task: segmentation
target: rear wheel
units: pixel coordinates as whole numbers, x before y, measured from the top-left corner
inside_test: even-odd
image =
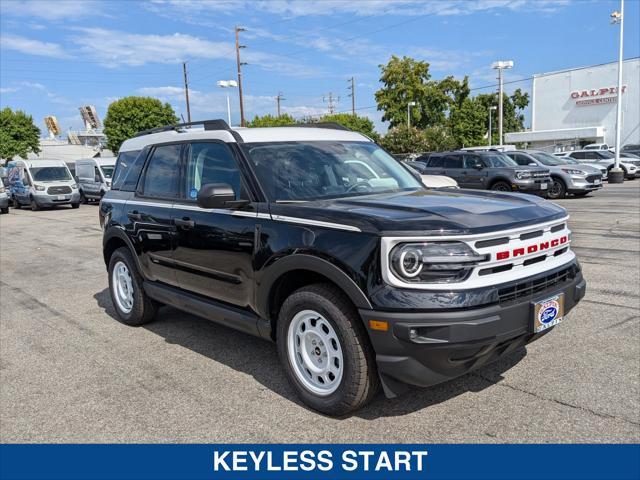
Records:
[[[3,207],[5,208],[1,208],[0,211],[2,214],[6,214],[9,213],[9,208],[7,207]]]
[[[552,177],[551,181],[551,185],[549,187],[547,194],[549,199],[560,199],[565,198],[566,194],[566,187],[563,181],[558,178]]]
[[[39,207],[35,200],[36,199],[31,198],[30,203],[30,207],[32,211],[38,211],[39,209]]]
[[[510,186],[507,182],[501,181],[499,181],[492,185],[491,190],[495,191],[506,192],[511,192],[512,190]]]
[[[158,310],[158,303],[147,296],[142,286],[142,279],[136,268],[136,264],[128,248],[122,246],[112,254],[109,263],[109,286],[111,299],[119,319],[122,323],[133,326],[143,325],[153,320]]]
[[[13,201],[12,204],[13,208],[18,209],[22,208],[21,207],[21,205],[17,198],[18,197],[13,197]]]
[[[72,203],[71,205],[72,209],[76,209],[79,208],[79,203]]]
[[[82,204],[88,204],[89,202],[89,201],[85,195],[83,191],[80,191],[80,200]]]
[[[361,320],[356,310],[340,291],[331,285],[317,284],[299,289],[286,299],[278,317],[277,343],[279,355],[290,382],[303,402],[314,409],[330,415],[342,415],[362,407],[375,395],[379,385],[372,348]]]

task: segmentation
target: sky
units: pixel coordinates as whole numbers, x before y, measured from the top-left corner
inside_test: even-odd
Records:
[[[610,24],[610,14],[620,6],[619,0],[335,0],[313,1],[283,0],[151,0],[143,3],[132,0],[103,1],[83,0],[0,0],[0,106],[23,110],[31,115],[45,134],[43,116],[56,115],[63,130],[83,128],[77,107],[94,104],[103,119],[110,102],[128,95],[152,96],[172,104],[178,116],[187,117],[184,96],[182,61],[187,62],[192,120],[227,118],[226,91],[216,86],[218,80],[237,79],[233,29],[237,25],[247,29],[240,33],[241,50],[246,118],[276,112],[276,95],[283,94],[282,111],[297,118],[327,113],[329,94],[337,98],[335,112],[351,112],[350,78],[354,76],[356,113],[371,118],[381,133],[387,129],[376,106],[374,92],[380,88],[380,66],[393,55],[408,56],[428,62],[433,79],[468,76],[474,94],[496,91],[496,73],[490,66],[496,60],[514,60],[514,68],[505,73],[506,93],[518,88],[530,92],[532,74],[617,61],[619,27]],[[640,56],[640,0],[625,0],[625,59]],[[236,89],[230,89],[233,124],[239,124],[239,105]]]

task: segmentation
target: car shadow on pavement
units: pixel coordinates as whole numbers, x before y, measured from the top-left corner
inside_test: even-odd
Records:
[[[250,375],[266,388],[286,399],[308,409],[298,398],[288,382],[280,364],[275,345],[265,340],[232,329],[208,320],[165,306],[160,309],[154,321],[141,327],[163,338],[167,343],[179,345],[240,372]],[[389,417],[406,415],[443,402],[469,392],[479,392],[501,381],[503,373],[521,361],[527,355],[524,347],[497,361],[456,379],[428,388],[411,388],[404,394],[394,399],[387,399],[381,391],[368,406],[342,418],[354,416],[371,420],[381,417]],[[107,288],[93,295],[98,304],[106,313],[117,321],[117,317]]]

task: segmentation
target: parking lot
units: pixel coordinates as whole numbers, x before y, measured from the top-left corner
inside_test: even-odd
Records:
[[[14,210],[0,217],[0,436],[2,442],[524,442],[640,442],[640,180],[607,186],[592,196],[559,201],[570,211],[574,250],[580,258],[588,284],[587,296],[559,327],[535,344],[499,362],[455,380],[430,389],[415,389],[400,398],[388,401],[382,394],[367,408],[341,419],[330,418],[304,408],[288,385],[279,364],[274,345],[165,306],[155,322],[136,329],[116,322],[107,288],[107,278],[101,251],[102,237],[95,205],[39,211]]]

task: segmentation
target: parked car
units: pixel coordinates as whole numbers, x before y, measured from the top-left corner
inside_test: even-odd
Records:
[[[517,191],[545,195],[551,180],[548,169],[535,166],[520,166],[502,152],[490,151],[451,151],[431,154],[425,171],[430,174],[447,176],[453,178],[461,188],[487,189],[506,192]]]
[[[8,173],[7,177],[10,195],[14,207],[19,208],[24,205],[29,205],[34,212],[42,207],[49,207],[63,205],[69,205],[73,208],[79,208],[80,197],[77,185],[64,161],[60,160],[15,160],[8,163]]]
[[[614,167],[615,159],[615,154],[607,150],[577,150],[568,153],[568,156],[577,160],[582,163],[583,160],[589,163],[594,161],[602,164],[609,170]],[[640,167],[640,161],[628,158],[625,161],[620,163],[620,166],[623,170],[627,179],[635,179],[639,173],[638,170]]]
[[[545,335],[583,298],[587,286],[573,251],[566,210],[537,197],[476,191],[427,189],[393,158],[363,134],[345,130],[295,127],[232,129],[221,120],[204,122],[204,128],[171,126],[142,133],[122,143],[111,190],[102,197],[99,213],[103,234],[103,252],[115,314],[126,325],[140,325],[152,321],[160,305],[169,305],[275,342],[289,382],[305,404],[327,414],[342,415],[366,405],[381,385],[388,396],[397,396],[410,384],[430,386],[464,374]],[[349,161],[356,159],[396,182],[378,186],[361,179]]]
[[[0,184],[0,213],[5,214],[9,212],[9,197],[4,186],[5,185]]]
[[[583,147],[584,150],[611,150],[611,148],[605,143],[592,143],[594,144],[589,144]]]
[[[599,169],[584,165],[568,165],[561,159],[543,151],[533,150],[518,150],[505,152],[505,154],[511,158],[520,166],[531,165],[548,168],[550,172],[551,182],[548,191],[548,198],[553,199],[562,199],[568,194],[579,196],[584,196],[592,192],[602,188],[602,174]]]
[[[88,203],[88,201],[101,198],[111,188],[111,182],[115,165],[115,157],[100,157],[98,158],[83,159],[75,161],[76,167],[76,177],[80,192],[81,200],[84,203]]]
[[[405,164],[420,174],[420,181],[426,186],[430,188],[459,188],[457,182],[453,179],[449,177],[440,175],[429,175],[426,171],[426,166],[424,163],[417,161],[412,161],[408,160],[403,162]]]
[[[640,156],[640,144],[625,144],[621,149],[621,153],[629,153],[634,154]]]
[[[570,165],[582,165],[592,167],[597,169],[602,175],[602,180],[605,181],[608,179],[608,169],[602,163],[594,162],[580,162],[572,157],[566,156],[554,156],[555,157],[561,159],[565,164]]]

